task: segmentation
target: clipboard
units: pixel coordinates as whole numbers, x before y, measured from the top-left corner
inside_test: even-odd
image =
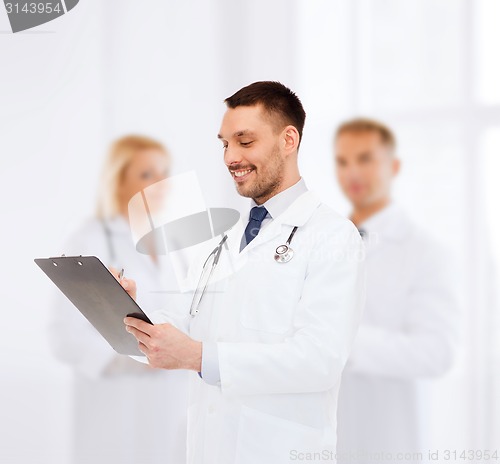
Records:
[[[123,320],[126,316],[135,317],[151,324],[152,322],[101,261],[96,256],[75,256],[69,257],[63,256],[50,258],[41,258],[33,260],[40,268],[98,331],[117,353],[125,355],[145,356],[138,348],[138,343],[134,336],[126,331]]]

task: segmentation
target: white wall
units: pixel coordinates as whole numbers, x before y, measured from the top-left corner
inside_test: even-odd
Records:
[[[68,461],[70,410],[69,372],[54,361],[49,351],[46,337],[47,303],[51,289],[33,262],[33,258],[59,252],[60,243],[71,225],[91,211],[96,171],[99,167],[104,138],[102,127],[103,114],[101,72],[99,65],[101,34],[101,10],[98,2],[81,2],[77,10],[33,31],[16,34],[0,33],[1,74],[0,107],[0,193],[2,204],[2,254],[1,265],[3,330],[0,339],[0,410],[0,461],[16,464],[34,462],[63,463]],[[8,30],[7,17],[0,8],[0,31]]]

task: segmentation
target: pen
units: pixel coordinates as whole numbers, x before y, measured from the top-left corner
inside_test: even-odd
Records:
[[[124,272],[124,268],[122,268],[119,274],[118,280],[121,282],[123,278]]]

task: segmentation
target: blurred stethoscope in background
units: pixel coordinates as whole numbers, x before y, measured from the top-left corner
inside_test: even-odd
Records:
[[[189,313],[194,318],[199,312],[200,304],[214,270],[219,261],[222,249],[228,237],[226,233],[219,243],[209,255],[204,263],[201,275],[198,284],[194,293]],[[294,257],[294,250],[289,246],[298,227],[299,226],[295,226],[292,231],[285,244],[278,246],[275,251],[274,260],[278,263],[287,263]]]

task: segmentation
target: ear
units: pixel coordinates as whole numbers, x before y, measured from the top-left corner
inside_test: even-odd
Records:
[[[392,171],[393,177],[394,177],[399,174],[401,166],[401,162],[399,158],[393,158],[392,163]]]
[[[288,153],[297,152],[299,143],[300,139],[300,136],[297,130],[293,125],[289,125],[284,129],[282,133],[283,137],[283,146],[286,152]]]

